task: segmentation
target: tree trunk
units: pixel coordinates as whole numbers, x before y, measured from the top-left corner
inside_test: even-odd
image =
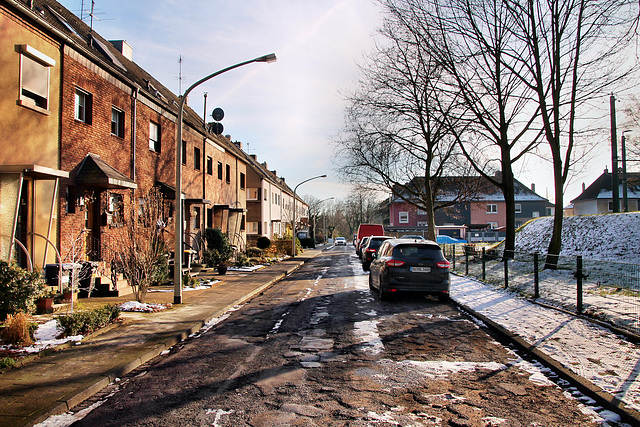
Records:
[[[510,160],[502,163],[502,187],[506,208],[506,231],[503,258],[510,259],[514,259],[515,245],[515,188],[512,167]]]
[[[554,166],[554,189],[556,198],[555,203],[555,207],[553,227],[551,238],[547,252],[548,252],[545,264],[543,269],[551,269],[556,270],[558,266],[558,260],[561,247],[563,212],[563,185],[561,169]]]

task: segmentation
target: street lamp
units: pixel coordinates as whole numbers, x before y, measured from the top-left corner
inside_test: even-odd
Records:
[[[296,206],[297,188],[301,185],[309,181],[321,178],[326,178],[327,176],[325,173],[324,175],[316,176],[303,181],[296,185],[294,189],[293,200],[293,208],[292,237],[292,257],[296,257],[296,223],[295,225],[296,217]]]
[[[175,244],[174,267],[174,304],[182,304],[182,276],[183,234],[182,192],[181,172],[182,144],[182,126],[184,105],[190,92],[196,87],[214,77],[231,70],[254,62],[262,62],[271,63],[277,60],[276,55],[272,53],[266,55],[242,62],[220,70],[201,79],[189,87],[181,96],[178,111],[177,126],[175,167],[176,173],[174,211],[175,209]]]
[[[326,215],[323,215],[323,225],[324,223],[323,230],[323,243],[326,244]],[[334,199],[334,197],[330,197],[322,200],[319,203],[318,201],[318,206],[325,201]],[[314,239],[315,237],[315,228],[316,230],[315,224],[315,220],[314,223]]]

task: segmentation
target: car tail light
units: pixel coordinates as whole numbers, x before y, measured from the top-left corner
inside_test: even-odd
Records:
[[[374,249],[369,248],[365,251],[367,252],[370,253],[374,253],[377,251]]]
[[[404,265],[405,263],[404,261],[391,259],[386,262],[387,265],[391,267],[398,267]]]
[[[446,268],[447,270],[450,266],[450,265],[449,261],[445,260],[443,261],[437,262],[437,264],[436,265],[441,268]]]

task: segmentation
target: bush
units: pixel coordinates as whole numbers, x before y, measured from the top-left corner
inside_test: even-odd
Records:
[[[2,341],[7,344],[28,346],[32,344],[34,339],[34,334],[38,326],[35,322],[30,322],[27,315],[22,312],[20,312],[14,315],[9,314],[7,317],[1,335]]]
[[[315,243],[313,238],[301,238],[303,239],[299,239],[300,243],[303,248],[315,248]]]
[[[263,250],[269,248],[271,245],[271,241],[268,237],[264,236],[259,236],[261,237],[258,237],[256,245],[257,247],[258,248]]]
[[[35,270],[31,272],[21,268],[14,263],[10,263],[0,259],[0,320],[6,319],[8,314],[15,314],[19,312],[29,313],[33,311],[36,299],[43,295],[44,291],[44,282],[40,273]]]
[[[239,253],[236,258],[235,266],[238,267],[250,266],[249,260],[247,256],[245,254],[241,253]]]
[[[207,249],[204,254],[205,264],[209,267],[217,267],[217,266],[227,262],[233,255],[233,249],[229,243],[227,236],[222,233],[220,229],[216,228],[207,228],[205,232],[205,237],[207,244]]]
[[[263,250],[256,247],[248,247],[246,251],[246,255],[251,258],[259,258],[263,256]]]
[[[107,304],[107,305],[88,311],[79,312],[67,315],[62,315],[57,318],[58,322],[63,329],[64,336],[85,335],[116,321],[120,315],[120,308],[116,305]]]
[[[3,357],[1,358],[0,359],[0,369],[6,368],[15,366],[16,364],[17,363],[15,359],[10,357]]]

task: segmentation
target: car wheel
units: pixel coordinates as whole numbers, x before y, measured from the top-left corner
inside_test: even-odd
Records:
[[[370,274],[368,279],[369,285],[369,289],[372,290],[374,289],[373,285],[372,274]]]
[[[378,289],[378,294],[380,301],[388,301],[389,299],[389,293],[385,291],[383,291],[382,286],[382,284],[381,283]]]
[[[364,271],[369,271],[370,269],[370,263],[366,262],[363,262],[362,267]]]
[[[443,294],[439,294],[438,297],[439,302],[448,302],[450,300],[450,296],[447,294],[441,293]]]

